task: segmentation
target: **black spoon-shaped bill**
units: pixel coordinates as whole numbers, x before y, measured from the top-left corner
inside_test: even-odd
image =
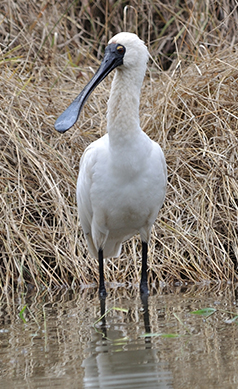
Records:
[[[89,82],[84,88],[81,92],[70,105],[58,118],[55,123],[55,129],[59,132],[64,133],[69,129],[75,124],[86,101],[89,96],[99,83],[114,69],[118,66],[123,65],[123,59],[125,52],[125,47],[114,43],[107,46],[104,57],[101,64],[99,68],[95,74]]]

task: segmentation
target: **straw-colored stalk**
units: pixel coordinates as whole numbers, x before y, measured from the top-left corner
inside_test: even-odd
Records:
[[[77,217],[75,191],[79,160],[87,145],[105,133],[106,125],[106,103],[110,90],[111,76],[98,87],[88,101],[77,124],[66,134],[60,136],[53,128],[55,119],[69,104],[88,81],[98,65],[108,38],[125,27],[132,32],[135,25],[139,35],[148,45],[151,55],[141,97],[141,124],[144,131],[162,146],[167,159],[169,178],[166,200],[153,229],[149,257],[149,281],[156,287],[157,282],[212,281],[236,281],[238,253],[238,112],[237,103],[238,53],[236,40],[237,10],[232,1],[211,3],[206,1],[194,2],[188,5],[176,1],[176,5],[158,1],[135,2],[123,13],[124,2],[97,2],[83,1],[81,6],[76,2],[31,3],[6,0],[1,4],[0,92],[1,102],[0,125],[1,141],[0,206],[0,283],[5,288],[32,284],[36,287],[72,286],[90,283],[98,280],[97,260],[90,258]],[[137,236],[124,245],[120,258],[106,261],[105,276],[108,281],[138,283],[140,271],[140,240]]]

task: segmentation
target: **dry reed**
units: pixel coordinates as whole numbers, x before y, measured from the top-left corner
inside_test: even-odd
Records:
[[[141,97],[141,124],[146,133],[161,144],[167,159],[169,178],[166,200],[154,228],[150,247],[149,276],[152,287],[160,282],[219,281],[235,282],[237,278],[238,240],[238,131],[237,127],[238,111],[237,101],[238,55],[237,36],[238,14],[236,1],[144,1],[118,2],[104,1],[92,2],[88,1],[34,2],[3,0],[0,7],[0,77],[1,93],[0,130],[1,134],[0,217],[0,288],[32,286],[37,288],[88,284],[98,279],[97,261],[89,257],[77,216],[75,190],[79,161],[85,147],[104,133],[106,125],[106,103],[110,89],[111,76],[97,88],[86,105],[77,124],[67,134],[59,135],[53,128],[55,120],[85,85],[99,64],[107,40],[114,34],[123,30],[135,32],[148,44],[151,55]],[[138,283],[140,270],[140,239],[136,237],[124,245],[120,258],[106,261],[105,274],[108,281]]]

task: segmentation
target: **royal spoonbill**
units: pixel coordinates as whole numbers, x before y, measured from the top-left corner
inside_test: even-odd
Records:
[[[110,39],[106,48],[104,57],[99,68],[91,80],[71,104],[56,121],[55,129],[62,133],[68,130],[77,120],[84,103],[94,89],[112,70],[116,68],[108,103],[107,118],[107,134],[95,141],[86,148],[80,162],[80,168],[77,183],[77,202],[80,221],[86,238],[89,251],[92,256],[98,258],[99,264],[99,294],[102,298],[107,295],[104,283],[103,258],[120,256],[122,242],[139,232],[142,240],[142,264],[140,290],[142,294],[148,294],[147,275],[147,251],[151,233],[151,229],[165,198],[167,175],[166,162],[160,146],[146,135],[140,127],[139,113],[140,93],[148,61],[148,51],[143,41],[139,39],[137,35],[126,32],[121,32]]]

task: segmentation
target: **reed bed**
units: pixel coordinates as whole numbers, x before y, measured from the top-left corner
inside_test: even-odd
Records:
[[[52,288],[64,285],[68,287],[90,284],[98,280],[97,260],[89,257],[77,216],[75,192],[79,161],[86,146],[106,132],[106,104],[110,90],[111,76],[97,87],[84,109],[78,122],[68,133],[61,135],[54,130],[54,122],[88,81],[99,64],[107,41],[115,33],[125,30],[138,33],[148,46],[151,55],[141,97],[141,126],[150,137],[159,142],[165,153],[168,166],[169,179],[166,200],[153,229],[149,257],[149,279],[153,288],[160,283],[225,281],[233,283],[237,281],[238,241],[238,101],[238,51],[237,38],[238,14],[236,1],[148,1],[81,1],[29,1],[3,0],[0,7],[0,97],[1,101],[0,120],[1,145],[0,172],[0,284],[2,289],[31,286]],[[106,260],[105,278],[112,282],[138,284],[140,270],[140,238],[135,237],[124,244],[120,258]]]

